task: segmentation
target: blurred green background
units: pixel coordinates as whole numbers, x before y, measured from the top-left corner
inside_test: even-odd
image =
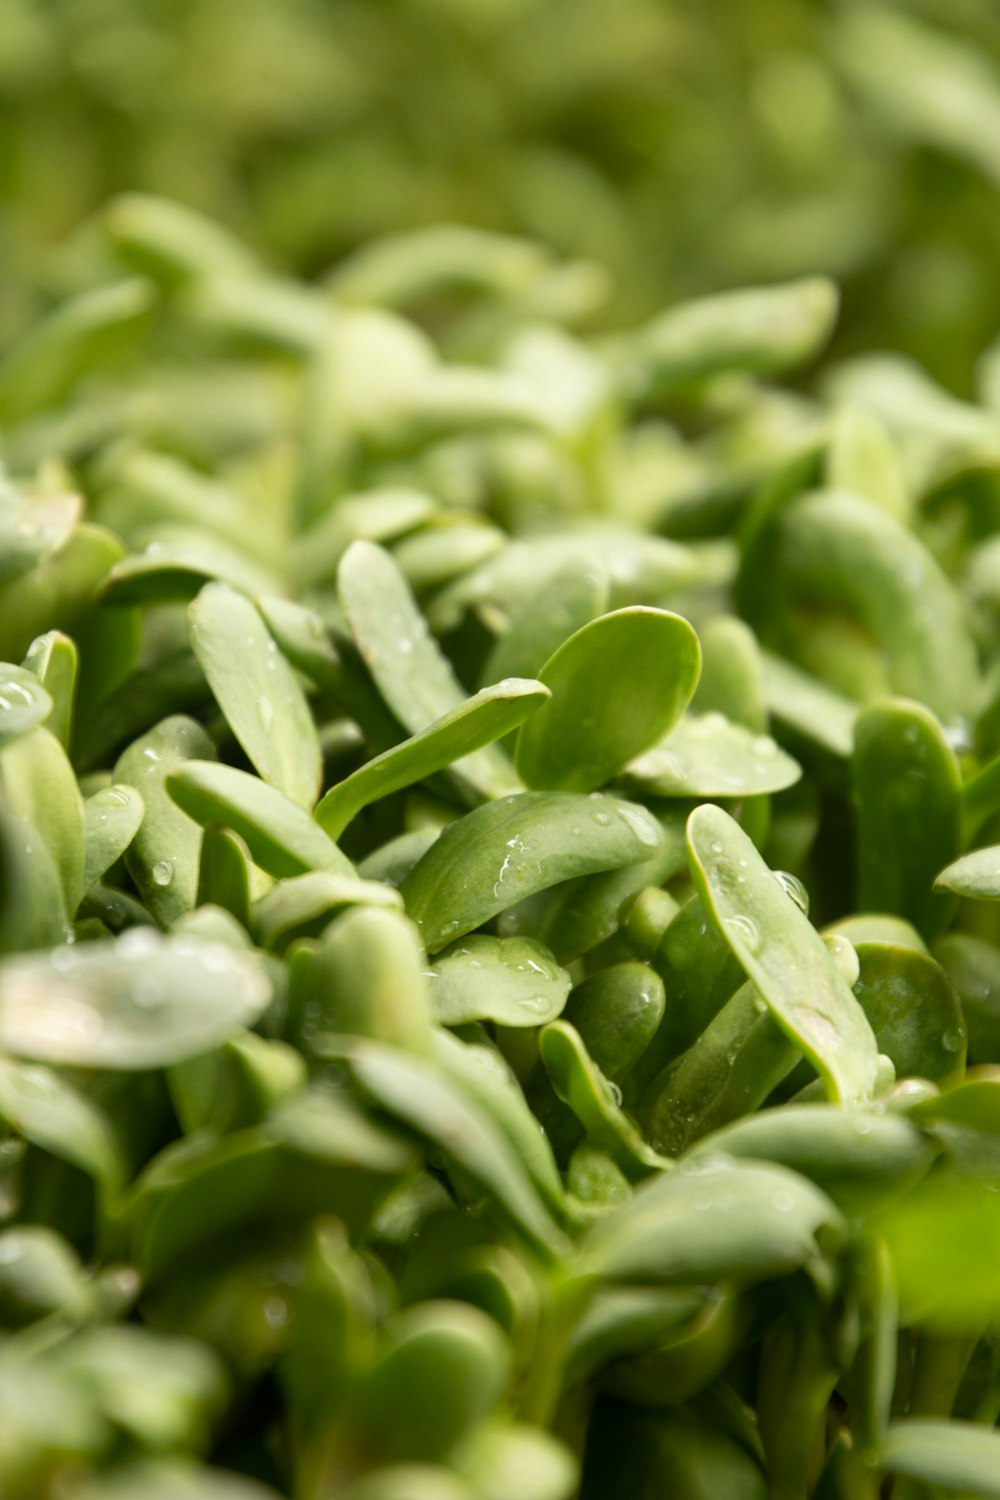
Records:
[[[55,251],[110,194],[128,187],[171,195],[224,219],[280,266],[310,275],[372,235],[444,219],[534,234],[562,252],[596,258],[612,270],[615,288],[601,319],[631,318],[693,293],[820,270],[834,275],[845,289],[845,311],[833,354],[887,346],[915,355],[955,390],[971,389],[974,359],[1000,330],[1000,9],[997,0],[435,0],[0,0],[0,337],[7,339],[58,289],[61,260]]]

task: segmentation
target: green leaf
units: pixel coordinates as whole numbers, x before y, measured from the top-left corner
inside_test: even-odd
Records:
[[[83,804],[75,774],[63,746],[45,727],[39,727],[0,747],[0,789],[11,812],[26,819],[36,830],[46,845],[60,876],[67,911],[73,915],[84,893],[85,837]]]
[[[320,790],[321,758],[315,727],[303,691],[252,602],[224,584],[212,583],[204,588],[189,608],[190,643],[234,735],[263,779],[300,805],[311,809]]]
[[[338,571],[339,596],[357,648],[392,715],[414,736],[466,705],[466,695],[451,666],[431,636],[426,623],[399,568],[389,554],[371,542],[357,541],[345,553]],[[516,789],[521,783],[501,750],[492,747],[475,752],[461,767],[462,779],[482,796],[497,797]]]
[[[814,742],[837,757],[845,758],[851,755],[854,744],[854,731],[858,710],[856,705],[822,681],[772,653],[762,652],[762,667],[764,698],[769,711],[775,718],[808,741]]]
[[[435,1019],[442,1025],[455,1026],[478,1020],[490,1020],[507,1027],[542,1026],[560,1014],[572,984],[570,976],[554,962],[546,947],[529,939],[471,936],[441,954],[430,969],[431,1003]]]
[[[154,288],[138,278],[86,291],[60,306],[33,327],[24,339],[13,347],[0,364],[0,419],[7,425],[57,403],[67,395],[80,377],[93,371],[114,352],[137,335],[147,323],[155,300]]]
[[[980,849],[956,859],[938,874],[934,884],[936,890],[953,892],[961,896],[979,900],[1000,900],[1000,844]]]
[[[314,812],[315,819],[331,838],[337,838],[363,807],[455,764],[461,773],[463,758],[498,740],[520,725],[544,703],[550,694],[540,683],[528,680],[509,679],[482,690],[419,733],[373,759],[325,794]]]
[[[218,1139],[202,1134],[171,1145],[153,1159],[135,1186],[130,1228],[134,1263],[151,1283],[177,1273],[178,1264],[214,1248],[216,1252],[245,1235],[273,1233],[276,1228],[303,1225],[322,1215],[335,1214],[353,1236],[365,1230],[381,1198],[414,1164],[410,1146],[329,1090],[317,1085],[288,1099],[260,1127],[234,1132]]]
[[[99,1106],[57,1073],[43,1067],[0,1059],[0,1116],[8,1126],[36,1146],[84,1170],[110,1191],[124,1183],[125,1167],[121,1150],[109,1121]]]
[[[45,723],[67,751],[70,747],[73,726],[76,686],[79,667],[79,654],[75,642],[59,631],[51,631],[34,639],[26,654],[23,665],[25,669],[35,674],[42,686],[51,696],[53,707]]]
[[[486,1112],[502,1133],[534,1183],[544,1202],[560,1223],[566,1217],[566,1197],[550,1143],[542,1124],[532,1112],[515,1076],[497,1048],[486,1043],[463,1042],[450,1032],[437,1028],[433,1035],[434,1057],[443,1074],[475,1105]]]
[[[143,820],[144,804],[137,791],[131,786],[112,785],[97,792],[83,803],[83,813],[86,851],[82,887],[85,892],[112,867],[130,846]]]
[[[53,710],[53,700],[32,671],[6,663],[0,663],[0,747],[33,729],[47,718]]]
[[[367,881],[353,874],[318,871],[283,879],[253,905],[248,926],[261,948],[282,951],[293,937],[306,935],[327,926],[335,911],[345,906],[373,906],[399,910],[403,902],[395,890],[381,882]]]
[[[401,888],[410,913],[421,928],[429,951],[433,952],[484,923],[499,912],[539,890],[577,876],[647,861],[663,840],[660,827],[644,808],[609,797],[568,793],[536,792],[513,795],[487,804],[449,825],[408,875]]]
[[[838,298],[836,287],[824,277],[811,277],[774,286],[727,292],[680,304],[655,318],[627,341],[626,388],[646,398],[664,395],[721,372],[744,371],[756,374],[773,374],[804,362],[816,354],[830,335],[837,314]]]
[[[420,1053],[429,1052],[431,1015],[425,975],[425,960],[414,925],[396,909],[359,905],[342,914],[327,926],[321,943],[309,959],[302,959],[302,991],[297,1026],[307,1052],[322,1032],[364,1037]],[[375,886],[382,899],[396,895],[390,888]],[[358,886],[371,901],[370,883],[357,881]]]
[[[863,711],[856,722],[853,779],[858,838],[858,901],[861,908],[897,914],[909,920],[930,940],[948,923],[953,904],[933,890],[934,875],[959,854],[962,837],[961,778],[957,759],[934,715],[920,705],[897,700],[875,704]]]
[[[351,1044],[345,1055],[352,1074],[367,1099],[427,1139],[493,1200],[500,1213],[548,1259],[565,1249],[563,1237],[540,1200],[517,1154],[485,1111],[428,1062],[395,1049],[369,1042]]]
[[[70,934],[62,884],[54,860],[39,835],[25,819],[11,814],[0,806],[0,953],[20,952],[65,942]]]
[[[267,591],[274,581],[267,572],[221,540],[195,533],[192,537],[181,536],[171,540],[150,543],[144,552],[124,558],[111,569],[101,587],[101,598],[110,604],[148,607],[159,604],[190,601],[206,584],[216,581],[250,594]]]
[[[130,1070],[161,1067],[201,1053],[259,1018],[272,996],[265,970],[252,958],[223,945],[186,938],[161,938],[149,929],[137,929],[115,942],[97,942],[4,960],[0,967],[0,1047],[14,1056],[73,1066]]]
[[[930,955],[887,943],[857,943],[860,977],[854,990],[877,1038],[878,1048],[892,1059],[898,1078],[925,1078],[944,1086],[960,1077],[965,1063],[966,1031],[961,1002],[945,970]]]
[[[900,1117],[819,1104],[787,1105],[769,1108],[724,1127],[698,1142],[691,1159],[719,1154],[739,1159],[753,1159],[785,1166],[814,1182],[846,1213],[854,1215],[903,1195],[925,1174],[937,1155],[937,1148],[916,1127]]]
[[[755,734],[763,734],[767,727],[767,712],[764,700],[762,654],[753,631],[741,620],[733,616],[723,615],[708,620],[698,629],[702,652],[702,669],[691,706],[697,714],[720,713],[730,722],[742,726]]]
[[[891,1423],[879,1454],[880,1465],[889,1471],[953,1490],[972,1492],[979,1498],[1000,1496],[1000,1434],[971,1422],[945,1421],[911,1418]]]
[[[802,775],[799,764],[779,748],[771,736],[755,734],[714,711],[701,715],[688,713],[663,741],[633,761],[626,767],[626,779],[654,796],[741,798],[778,792],[796,783]]]
[[[589,976],[573,989],[565,1010],[565,1019],[576,1028],[596,1066],[613,1082],[627,1075],[659,1029],[666,1007],[664,984],[655,972],[642,963],[629,961],[611,966]]]
[[[583,1263],[592,1273],[617,1282],[701,1285],[724,1281],[746,1286],[791,1273],[820,1254],[819,1236],[835,1245],[844,1232],[840,1215],[828,1198],[805,1179],[779,1165],[735,1161],[715,1156],[684,1165],[639,1187],[631,1201],[613,1210],[591,1230],[584,1247]]]
[[[636,1127],[622,1111],[612,1086],[589,1056],[581,1038],[575,1028],[562,1020],[544,1027],[539,1039],[540,1054],[556,1093],[578,1118],[591,1142],[608,1153],[629,1179],[639,1180],[670,1165],[668,1161],[647,1145]]]
[[[144,805],[143,821],[126,854],[126,864],[147,908],[162,925],[167,926],[194,906],[197,894],[198,866],[202,834],[200,828],[178,807],[167,791],[166,778],[185,761],[215,756],[214,747],[199,724],[180,716],[166,719],[131,745],[120,757],[113,771],[114,781],[137,789]]]
[[[731,948],[781,1027],[815,1064],[834,1100],[857,1103],[871,1097],[877,1077],[877,1046],[869,1023],[819,935],[777,882],[746,835],[722,809],[707,805],[693,811],[687,826],[693,878],[703,900],[711,910]]]
[[[386,1461],[428,1463],[445,1461],[500,1402],[510,1375],[510,1352],[495,1321],[479,1309],[460,1302],[431,1301],[399,1311],[385,1326],[380,1354],[359,1396],[359,1426]],[[396,1414],[387,1426],[386,1413]]]
[[[109,532],[94,525],[82,524],[76,528],[67,542],[24,575],[0,584],[0,658],[20,658],[27,652],[32,641],[43,631],[57,629],[76,635],[84,617],[92,607],[100,584],[110,569],[123,555],[122,544]],[[6,679],[0,670],[0,682]]]
[[[633,758],[661,739],[674,725],[693,694],[700,668],[700,646],[689,622],[666,611],[634,607],[599,616],[567,639],[541,669],[540,679],[553,695],[520,729],[514,760],[527,785],[540,789],[586,792],[605,784]]]
[[[84,1321],[92,1310],[93,1298],[79,1259],[65,1240],[51,1230],[41,1226],[20,1225],[0,1231],[0,1323],[6,1334],[46,1318],[64,1320],[71,1324]]]
[[[317,871],[350,876],[355,872],[349,860],[306,812],[276,788],[254,776],[231,767],[195,759],[168,772],[166,787],[175,804],[190,818],[206,827],[214,822],[231,830],[244,840],[256,865],[279,880]]]
[[[0,582],[23,575],[44,558],[66,543],[80,518],[82,507],[81,496],[58,489],[52,493],[47,487],[32,491],[13,487],[5,477],[0,482]]]
[[[194,918],[205,905],[221,908],[232,916],[244,929],[249,929],[253,862],[245,842],[230,830],[215,824],[210,824],[205,828],[200,851],[196,910],[189,915]]]

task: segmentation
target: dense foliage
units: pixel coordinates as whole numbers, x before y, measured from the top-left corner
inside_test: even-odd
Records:
[[[292,271],[315,273],[373,235],[445,220],[520,233],[613,269],[614,316],[642,316],[680,297],[818,271],[835,277],[848,295],[840,348],[890,348],[913,354],[965,395],[972,362],[1000,328],[998,187],[1000,179],[1000,11],[991,0],[492,0],[5,0],[0,55],[0,264],[0,330],[27,326],[34,306],[62,288],[69,271],[49,254],[115,191],[161,192],[216,215]]]
[[[652,1500],[875,1500],[890,1475],[896,1497],[1000,1493],[1000,1156],[1000,848],[1000,420],[988,365],[982,405],[960,403],[906,361],[882,356],[835,365],[804,395],[838,311],[834,286],[818,277],[676,305],[643,324],[588,340],[571,332],[592,277],[524,240],[446,229],[374,243],[315,286],[276,277],[218,226],[162,199],[116,200],[75,264],[76,287],[0,363],[0,421],[8,473],[0,501],[0,1488],[7,1500],[240,1500],[276,1493],[302,1500],[569,1500]]]

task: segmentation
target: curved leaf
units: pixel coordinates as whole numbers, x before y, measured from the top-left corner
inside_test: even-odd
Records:
[[[409,911],[422,930],[428,949],[433,952],[474,929],[501,911],[537,891],[573,877],[647,861],[663,840],[660,826],[644,808],[610,797],[565,793],[537,792],[512,795],[485,805],[448,826],[407,876],[401,888]]]
[[[707,804],[693,812],[687,826],[693,878],[704,902],[713,912],[730,946],[780,1025],[814,1062],[834,1100],[860,1102],[872,1096],[877,1078],[877,1044],[867,1019],[817,931],[775,880],[748,837],[725,811]]]
[[[664,736],[676,722],[694,692],[700,669],[700,648],[694,630],[683,617],[661,610],[635,606],[597,617],[563,643],[538,674],[553,696],[520,729],[514,758],[519,772],[531,788],[590,792],[608,781],[630,761]]]
[[[197,1055],[257,1020],[271,999],[271,986],[263,968],[252,958],[223,945],[186,938],[161,938],[149,929],[137,929],[115,942],[98,942],[9,959],[0,964],[0,1048],[15,1056],[81,1067],[119,1069],[154,1069]]]
[[[429,973],[431,1002],[435,1018],[442,1025],[454,1026],[487,1019],[508,1027],[542,1026],[560,1014],[572,984],[570,976],[554,962],[546,947],[529,939],[471,936],[438,956]]]
[[[234,735],[263,779],[300,805],[311,808],[318,794],[321,777],[321,758],[315,727],[303,692],[258,611],[249,599],[221,583],[212,583],[204,587],[189,609],[191,646]]]

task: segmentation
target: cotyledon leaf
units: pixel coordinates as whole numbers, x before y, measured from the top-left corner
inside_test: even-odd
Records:
[[[638,783],[647,793],[660,796],[741,798],[778,792],[798,782],[802,768],[767,735],[753,733],[714,710],[701,715],[686,713],[674,729],[657,745],[630,762],[625,773],[627,781]]]
[[[703,1285],[726,1279],[742,1286],[788,1274],[819,1254],[817,1235],[826,1230],[835,1241],[843,1234],[841,1216],[827,1196],[801,1176],[781,1166],[713,1156],[688,1163],[641,1186],[633,1198],[598,1221],[584,1247],[583,1264],[609,1281]]]
[[[319,870],[353,876],[354,867],[338,847],[306,812],[281,791],[258,778],[234,768],[202,760],[192,760],[169,772],[166,784],[171,798],[189,817],[204,826],[216,822],[241,836],[258,866],[279,880]]]
[[[536,1247],[551,1255],[564,1249],[563,1237],[537,1195],[520,1159],[485,1111],[430,1063],[392,1048],[370,1042],[350,1044],[346,1055],[353,1077],[369,1100],[433,1142],[488,1194],[502,1211]]]
[[[849,757],[853,748],[854,727],[858,711],[857,705],[825,683],[777,655],[766,651],[761,653],[763,690],[766,706],[775,719],[839,757]]]
[[[123,1181],[125,1173],[121,1150],[108,1120],[98,1105],[56,1072],[38,1065],[0,1058],[0,1116],[8,1126],[39,1147],[83,1169],[111,1190]]]
[[[664,610],[635,606],[599,616],[566,640],[540,669],[540,679],[551,692],[551,698],[520,728],[514,760],[524,781],[532,788],[587,792],[605,784],[633,758],[659,741],[673,727],[694,692],[700,669],[700,649],[694,629],[680,616]]]
[[[857,720],[852,764],[858,850],[858,902],[860,909],[894,913],[910,921],[930,940],[948,923],[954,903],[932,887],[935,875],[960,853],[962,837],[961,777],[957,759],[934,715],[920,704],[891,699],[865,708]]]
[[[693,811],[687,825],[692,877],[703,900],[714,914],[730,946],[783,1029],[814,1063],[834,1100],[859,1103],[871,1097],[877,1083],[878,1051],[874,1033],[858,1002],[818,933],[774,878],[751,841],[728,814],[709,803]]]
[[[566,1206],[564,1189],[549,1140],[541,1124],[530,1108],[517,1080],[499,1051],[490,1045],[463,1042],[446,1029],[438,1028],[434,1033],[434,1054],[436,1062],[448,1078],[485,1110],[507,1139],[552,1213],[562,1223]]]
[[[79,653],[76,644],[69,636],[54,630],[33,640],[24,660],[23,667],[35,674],[52,700],[53,707],[46,721],[47,726],[65,748],[69,749],[73,725],[76,686],[79,664]]]
[[[967,1034],[960,999],[945,969],[929,955],[889,942],[857,942],[860,977],[854,989],[876,1035],[880,1050],[893,1060],[898,1078],[926,1078],[944,1087],[960,1078],[964,1066]]]
[[[86,799],[83,805],[85,856],[83,876],[83,891],[87,890],[111,868],[130,846],[143,820],[144,804],[138,792],[131,786],[113,785],[102,789]]]
[[[33,672],[9,663],[0,663],[0,747],[45,721],[53,709],[53,700]]]
[[[252,601],[220,582],[205,586],[189,608],[191,645],[232,731],[262,778],[300,805],[311,808],[318,794],[321,778],[321,756],[314,722],[302,689]]]
[[[176,804],[166,790],[165,777],[186,760],[211,758],[215,753],[213,744],[201,726],[192,720],[178,715],[164,720],[135,742],[121,755],[113,772],[115,783],[133,785],[141,796],[145,809],[142,823],[127,852],[126,864],[147,908],[162,925],[167,926],[195,905],[202,830]]]
[[[449,825],[407,876],[401,888],[410,913],[421,928],[429,951],[436,951],[532,893],[573,877],[646,861],[661,843],[664,834],[655,819],[643,807],[611,797],[555,792],[518,793],[486,804]]]
[[[1000,900],[1000,845],[993,845],[972,852],[957,859],[939,873],[934,883],[936,890],[951,891],[961,896],[981,900]]]
[[[1000,1434],[976,1423],[952,1420],[945,1421],[911,1418],[891,1424],[878,1454],[880,1466],[894,1473],[905,1475],[932,1485],[975,1495],[983,1500],[1000,1495]]]
[[[428,777],[502,737],[520,725],[548,699],[550,693],[541,683],[525,679],[508,679],[484,689],[407,740],[371,760],[326,793],[315,810],[314,818],[332,839],[337,837],[365,805]]]
[[[644,1141],[638,1129],[621,1109],[614,1088],[590,1057],[581,1037],[574,1027],[563,1021],[556,1021],[544,1028],[538,1041],[541,1057],[557,1095],[576,1115],[591,1142],[608,1153],[629,1179],[639,1180],[670,1165],[667,1158],[661,1156]]]
[[[413,736],[465,705],[467,695],[432,636],[403,575],[389,553],[371,542],[355,541],[345,553],[338,570],[338,593],[358,650],[389,709]],[[486,797],[498,797],[519,788],[520,780],[504,754],[496,747],[486,747],[465,758],[457,770],[475,790]]]
[[[0,789],[11,812],[24,818],[35,828],[46,845],[60,875],[67,910],[72,916],[84,894],[84,810],[74,770],[60,741],[43,725],[0,747]]]
[[[81,1067],[133,1070],[162,1067],[202,1053],[258,1019],[271,998],[271,984],[260,962],[221,944],[186,938],[166,938],[145,927],[123,935],[117,942],[98,942],[6,959],[0,966],[0,1048],[14,1056]]]
[[[545,1025],[561,1013],[572,984],[569,974],[557,965],[544,945],[519,937],[501,938],[475,934],[440,954],[429,972],[431,1002],[435,1018],[443,1025],[455,1026],[478,1020],[491,1020],[501,1025],[517,1027]]]
[[[837,288],[825,277],[809,277],[774,286],[735,290],[684,302],[653,319],[627,341],[625,387],[644,397],[668,392],[722,371],[746,371],[757,374],[773,373],[806,361],[822,347],[833,327],[838,305]]]

